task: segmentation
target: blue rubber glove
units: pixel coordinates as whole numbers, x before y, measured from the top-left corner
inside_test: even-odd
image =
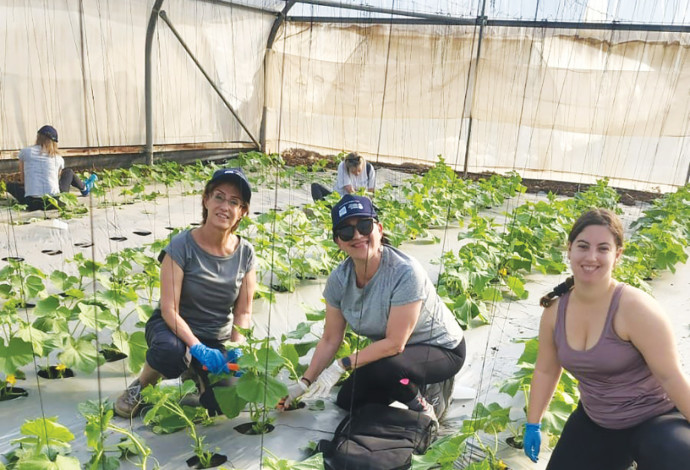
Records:
[[[239,359],[243,356],[242,350],[238,348],[234,348],[227,351],[226,356],[226,363],[237,363]],[[239,378],[243,375],[243,371],[241,370],[234,372],[234,376]]]
[[[190,347],[190,354],[195,358],[213,374],[229,373],[230,372],[227,366],[227,361],[224,354],[220,350],[207,347],[207,346],[202,343],[198,343]]]
[[[541,438],[540,430],[541,426],[539,423],[525,423],[525,431],[523,440],[524,454],[534,462],[538,462],[538,455],[540,450]]]
[[[237,348],[232,348],[234,349],[229,349],[226,353],[226,362],[235,363],[239,360],[239,358],[243,356],[241,349]]]

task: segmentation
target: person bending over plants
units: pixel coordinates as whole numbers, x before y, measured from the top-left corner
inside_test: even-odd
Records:
[[[44,196],[51,196],[59,207],[64,205],[59,198],[59,193],[68,193],[71,185],[78,189],[83,196],[87,196],[97,180],[97,176],[92,173],[84,183],[70,168],[65,168],[64,158],[58,154],[58,134],[55,128],[49,125],[45,125],[38,130],[35,145],[22,149],[19,154],[19,183],[6,183],[6,190],[21,204],[26,205],[29,211],[50,209],[50,207],[44,200]]]
[[[536,463],[540,448],[540,423],[564,367],[579,380],[580,402],[567,421],[547,467],[551,470],[625,470],[635,461],[639,470],[668,470],[688,467],[690,460],[690,384],[680,365],[670,322],[656,301],[640,290],[612,279],[612,272],[623,251],[623,227],[616,215],[605,208],[585,212],[574,224],[568,238],[568,253],[573,275],[540,300],[544,309],[540,325],[538,354],[531,386],[523,448],[527,456]]]
[[[353,193],[363,188],[372,193],[375,191],[376,173],[371,163],[366,162],[364,158],[355,152],[347,154],[344,160],[340,162],[337,171],[337,178],[334,190],[342,196]],[[312,183],[311,188],[312,197],[314,201],[325,199],[333,191],[318,183]]]
[[[190,361],[187,351],[191,354],[191,364],[202,380],[202,384],[209,385],[206,371],[216,374],[229,373],[227,362],[235,362],[239,354],[239,350],[226,351],[222,343],[228,340],[239,343],[243,338],[234,326],[249,329],[256,278],[254,249],[249,242],[235,234],[241,220],[248,212],[252,189],[240,168],[218,169],[205,186],[202,198],[202,226],[176,234],[162,253],[160,304],[146,324],[145,332],[148,348],[145,365],[141,374],[115,402],[115,412],[121,417],[130,417],[139,411],[141,400],[141,389],[156,383],[159,378],[177,378],[187,369]],[[201,402],[209,409],[217,411],[218,406],[212,391],[202,390]]]
[[[372,202],[366,197],[346,194],[332,209],[333,240],[349,257],[329,275],[324,293],[327,305],[324,331],[309,366],[302,377],[290,386],[283,407],[287,408],[295,399],[325,397],[346,371],[353,371],[338,393],[337,404],[344,409],[357,408],[367,403],[389,404],[396,401],[406,404],[411,410],[423,412],[437,422],[433,406],[421,395],[420,386],[442,382],[456,375],[464,363],[466,350],[462,331],[452,314],[438,295],[428,275],[415,259],[388,245]],[[339,360],[332,361],[343,340],[347,325],[358,334],[369,338],[372,342],[361,350]]]

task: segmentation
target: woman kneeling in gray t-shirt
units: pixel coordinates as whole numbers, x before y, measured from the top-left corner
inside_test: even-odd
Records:
[[[289,387],[289,394],[284,403],[284,408],[297,398],[313,398],[326,396],[345,371],[354,371],[338,392],[337,404],[344,409],[356,408],[371,402],[387,404],[397,401],[405,404],[412,410],[424,412],[436,421],[434,409],[420,392],[420,387],[452,378],[462,367],[465,357],[465,344],[462,331],[451,312],[439,297],[427,274],[417,261],[384,242],[383,227],[370,200],[363,196],[346,195],[332,208],[333,237],[339,248],[350,256],[329,275],[324,293],[327,304],[324,332],[308,368],[302,378]],[[342,342],[347,324],[358,334],[368,337],[372,342],[363,349],[330,364]]]
[[[248,212],[252,191],[243,172],[238,168],[218,169],[205,187],[202,200],[203,224],[198,228],[182,232],[173,238],[162,254],[161,271],[161,298],[159,306],[147,323],[145,333],[148,346],[145,365],[140,375],[117,400],[114,407],[116,414],[125,418],[137,414],[141,406],[141,390],[150,384],[154,384],[161,378],[177,378],[186,371],[190,363],[204,387],[200,403],[214,413],[221,412],[212,391],[208,386],[207,371],[214,374],[229,374],[228,362],[236,362],[241,353],[238,348],[226,351],[224,344],[228,340],[236,343],[243,340],[241,332],[233,327],[249,328],[256,282],[254,250],[250,243],[234,234],[241,220]]]

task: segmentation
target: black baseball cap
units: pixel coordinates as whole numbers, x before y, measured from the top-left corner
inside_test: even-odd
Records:
[[[237,167],[235,168],[226,168],[215,171],[209,183],[221,182],[225,181],[235,183],[240,187],[243,199],[248,205],[251,200],[251,188],[247,178],[241,168]]]
[[[45,136],[49,138],[53,141],[57,143],[58,141],[58,135],[57,130],[53,127],[49,125],[44,125],[44,126],[40,128],[37,132],[39,134]]]
[[[332,223],[332,229],[335,230],[337,228],[346,220],[353,217],[373,218],[378,220],[377,214],[374,206],[372,202],[369,198],[362,196],[347,194],[341,198],[341,200],[331,209]]]

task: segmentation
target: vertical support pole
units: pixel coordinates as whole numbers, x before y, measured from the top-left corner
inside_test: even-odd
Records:
[[[146,163],[153,166],[153,116],[152,93],[152,67],[151,63],[152,45],[155,28],[161,7],[164,0],[156,0],[151,12],[146,33],[145,52],[145,110],[146,132],[146,144],[145,149]]]
[[[483,0],[481,14],[477,19],[479,23],[479,30],[477,50],[477,54],[473,71],[471,71],[468,83],[468,92],[466,96],[465,109],[469,109],[469,117],[465,153],[463,176],[466,179],[468,172],[469,152],[471,139],[472,121],[473,123],[472,112],[475,86],[478,73],[478,68],[481,50],[484,28],[487,22],[487,18],[485,15],[486,0]]]

